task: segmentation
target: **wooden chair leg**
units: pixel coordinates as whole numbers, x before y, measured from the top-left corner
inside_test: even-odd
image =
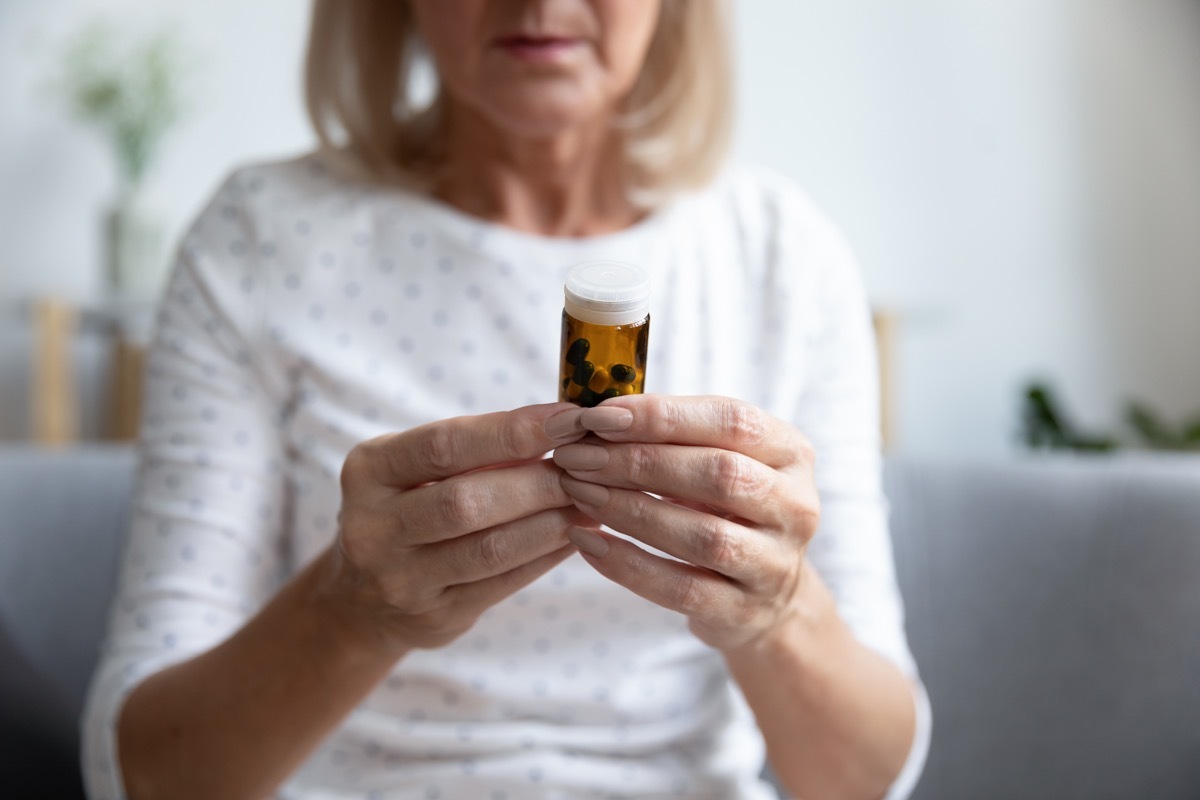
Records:
[[[138,432],[145,354],[145,348],[120,336],[114,344],[110,411],[109,418],[109,435],[114,439],[124,441],[136,439]]]
[[[895,314],[884,310],[876,310],[873,314],[873,319],[879,371],[881,442],[884,450],[890,450],[895,442],[894,397],[894,354],[897,319]]]
[[[75,309],[66,302],[51,297],[34,302],[33,311],[35,336],[31,386],[31,409],[34,440],[45,445],[63,445],[75,441],[79,435],[80,408],[72,352],[77,316]]]

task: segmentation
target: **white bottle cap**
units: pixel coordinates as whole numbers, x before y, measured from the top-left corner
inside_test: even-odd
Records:
[[[564,288],[566,313],[583,322],[604,325],[625,325],[639,322],[648,315],[651,283],[649,273],[641,268],[627,263],[614,261],[591,261],[578,264],[568,273]]]

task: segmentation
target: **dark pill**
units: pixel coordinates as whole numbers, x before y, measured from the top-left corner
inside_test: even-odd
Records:
[[[592,362],[584,360],[577,364],[572,377],[572,381],[581,386],[587,386],[594,372],[595,368]]]
[[[576,402],[583,407],[590,408],[595,406],[603,399],[600,395],[585,387],[580,394],[579,398]]]
[[[636,370],[628,365],[620,364],[613,364],[610,370],[610,374],[613,379],[619,383],[632,383],[636,377]]]
[[[621,396],[620,390],[614,387],[610,387],[602,392],[600,395],[600,401],[601,401]]]
[[[569,347],[566,354],[565,359],[567,363],[578,366],[586,357],[590,350],[590,342],[584,338],[577,338]]]

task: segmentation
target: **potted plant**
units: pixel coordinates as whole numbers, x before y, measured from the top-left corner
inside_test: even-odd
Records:
[[[179,117],[182,107],[180,48],[174,36],[164,31],[133,43],[119,41],[111,26],[95,21],[77,34],[64,53],[60,85],[73,111],[81,119],[101,130],[110,142],[118,165],[119,188],[105,218],[106,282],[109,289],[120,294],[146,294],[155,290],[163,267],[163,228],[156,215],[146,205],[143,195],[143,182],[166,134]]]

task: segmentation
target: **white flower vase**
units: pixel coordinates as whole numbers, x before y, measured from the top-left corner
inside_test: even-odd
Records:
[[[122,192],[106,214],[107,287],[110,292],[121,296],[152,297],[159,291],[165,268],[165,260],[162,247],[164,236],[161,222],[148,207],[141,193],[135,190]]]

